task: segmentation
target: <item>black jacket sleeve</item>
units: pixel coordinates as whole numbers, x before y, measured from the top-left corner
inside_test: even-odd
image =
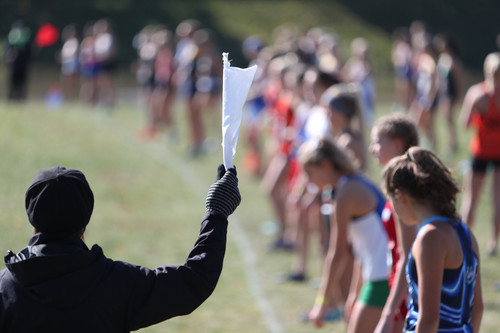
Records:
[[[128,306],[127,325],[130,330],[134,330],[154,324],[175,316],[189,314],[203,303],[214,291],[222,270],[226,244],[227,229],[228,223],[225,217],[215,214],[207,213],[203,218],[199,236],[184,265],[178,266],[162,266],[152,270],[142,267],[134,267],[134,274],[132,289]]]

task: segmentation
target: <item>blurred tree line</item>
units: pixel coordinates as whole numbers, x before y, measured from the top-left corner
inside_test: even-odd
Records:
[[[251,1],[235,0],[209,0],[205,1],[187,0],[180,1],[168,0],[92,0],[78,1],[56,0],[0,0],[0,36],[6,36],[12,23],[18,19],[23,19],[34,31],[44,23],[49,22],[61,29],[72,22],[81,28],[89,21],[104,18],[110,19],[115,25],[120,47],[120,64],[127,65],[137,56],[131,44],[133,36],[147,24],[164,24],[170,29],[174,30],[177,24],[186,18],[195,18],[216,32],[217,44],[227,50],[231,50],[231,55],[236,64],[244,62],[241,50],[241,42],[244,37],[253,34],[252,27],[261,31],[267,28],[271,37],[271,30],[278,24],[282,10],[270,14],[267,6],[272,5],[276,8],[283,8],[283,12],[292,7],[296,9],[294,23],[300,26],[307,12],[317,7],[322,16],[318,20],[318,25],[328,25],[328,12],[323,11],[330,6],[332,10],[346,9],[353,15],[384,32],[388,41],[384,45],[389,45],[391,33],[396,27],[407,26],[414,20],[420,20],[426,23],[431,33],[452,33],[457,37],[465,64],[475,69],[480,69],[485,55],[498,49],[495,41],[500,29],[500,0],[416,0],[412,1],[400,0],[390,0],[368,1],[364,0],[308,1],[284,0]],[[38,60],[47,62],[54,61],[54,54],[60,44],[40,51]],[[248,31],[225,29],[220,27],[229,27],[233,24],[242,26],[241,21],[253,22],[245,26]],[[245,6],[251,10],[237,11],[238,6]],[[305,27],[310,26],[314,23],[314,17],[309,19]]]
[[[491,52],[500,51],[500,41],[496,39],[500,33],[500,0],[476,0],[472,1],[464,0],[381,0],[376,1],[354,0],[337,0],[358,15],[364,20],[390,33],[398,26],[408,26],[413,20],[420,20],[427,25],[431,33],[444,33],[453,35],[457,40],[461,50],[462,57],[466,65],[475,69],[482,69],[482,64],[486,55]]]
[[[213,18],[210,13],[201,2],[194,1],[124,0],[88,0],[80,1],[46,0],[41,1],[33,0],[0,0],[0,35],[3,39],[8,33],[12,23],[18,20],[22,20],[31,28],[33,35],[41,25],[49,22],[60,29],[69,24],[75,24],[81,31],[88,23],[104,18],[109,19],[114,27],[120,47],[120,56],[119,60],[122,65],[128,65],[136,56],[136,52],[132,46],[132,39],[143,27],[149,24],[163,24],[172,30],[183,20],[189,18],[195,18],[201,21],[208,28],[214,28]],[[52,47],[39,50],[37,60],[44,62],[53,62],[55,53],[62,44],[58,43]],[[219,44],[235,46],[237,50],[241,49],[241,41],[233,39],[226,35],[217,33],[217,40]]]

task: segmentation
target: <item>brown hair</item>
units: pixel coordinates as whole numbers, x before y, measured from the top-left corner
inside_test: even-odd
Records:
[[[383,186],[384,190],[388,196],[394,196],[396,189],[404,192],[420,202],[428,205],[439,214],[451,218],[457,218],[456,205],[456,199],[459,189],[449,170],[439,159],[435,154],[430,151],[416,147],[412,147],[403,155],[393,158],[384,169],[383,174]]]
[[[356,172],[356,169],[351,159],[345,150],[341,149],[331,138],[323,137],[317,142],[307,142],[300,147],[299,154],[299,162],[303,165],[318,165],[325,161],[331,164],[336,171],[342,174],[352,174]]]
[[[330,86],[324,93],[321,98],[323,103],[327,106],[330,111],[334,108],[344,114],[349,119],[349,128],[357,135],[361,137],[364,143],[364,124],[362,104],[360,100],[360,88],[358,84],[354,83],[346,84],[344,82]],[[337,107],[341,105],[343,107]],[[337,103],[339,104],[336,108]]]
[[[407,151],[410,147],[417,146],[419,142],[418,130],[414,122],[408,117],[402,114],[392,114],[381,118],[377,120],[373,127],[374,130],[380,135],[384,135],[393,140],[400,139],[403,144],[403,152]]]

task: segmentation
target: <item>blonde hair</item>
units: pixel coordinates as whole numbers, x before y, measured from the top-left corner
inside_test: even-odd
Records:
[[[370,44],[366,39],[361,37],[357,37],[351,41],[350,47],[351,49],[351,53],[352,55],[361,56],[367,56],[368,53],[370,49]]]
[[[484,73],[485,79],[492,79],[496,74],[500,72],[500,52],[495,52],[487,55],[484,62]]]
[[[351,159],[345,150],[341,149],[330,137],[322,137],[316,142],[306,142],[300,147],[298,155],[300,164],[304,166],[309,165],[319,165],[325,161],[327,161],[333,168],[333,169],[341,174],[352,174],[356,173],[356,169]]]
[[[456,211],[456,197],[459,192],[459,189],[450,171],[433,152],[417,147],[412,147],[404,154],[392,159],[384,169],[383,176],[383,189],[388,196],[394,196],[396,190],[400,190],[409,195],[416,200],[429,206],[440,215],[455,219],[459,216]]]

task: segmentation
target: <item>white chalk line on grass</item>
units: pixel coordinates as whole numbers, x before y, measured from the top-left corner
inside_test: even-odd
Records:
[[[282,327],[277,317],[272,305],[266,296],[260,284],[259,274],[257,268],[257,256],[253,250],[249,240],[241,225],[236,217],[232,217],[230,221],[230,230],[232,237],[232,239],[239,251],[245,263],[245,271],[247,283],[251,290],[252,294],[256,300],[258,305],[261,310],[265,322],[269,330],[269,332],[276,333],[282,332]]]
[[[243,260],[246,280],[251,292],[259,307],[265,323],[270,333],[281,333],[283,329],[271,303],[267,297],[260,283],[259,274],[257,264],[257,256],[251,245],[250,241],[236,216],[230,216],[229,230],[231,237],[229,237],[238,249],[239,253]],[[171,169],[189,186],[199,195],[209,189],[203,187],[204,182],[196,176],[196,172],[178,157],[163,150],[160,157],[158,153],[151,151],[151,155],[157,160]]]

